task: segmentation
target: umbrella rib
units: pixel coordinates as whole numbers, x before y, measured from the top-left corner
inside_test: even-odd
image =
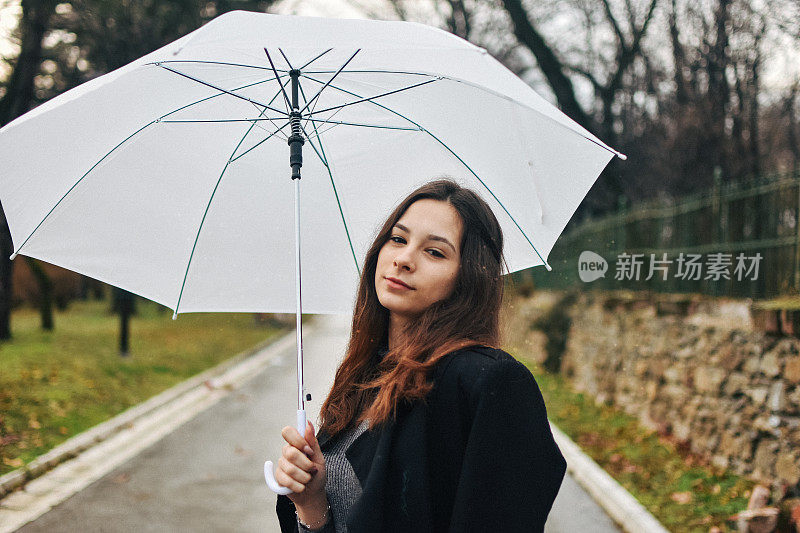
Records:
[[[271,133],[270,135],[263,139],[253,146],[247,150],[243,152],[231,160],[231,162],[234,162],[250,152],[274,136],[289,125],[291,124],[288,120],[287,122],[276,131]]]
[[[356,73],[377,73],[398,74],[411,75],[426,76],[434,78],[438,78],[441,77],[449,79],[445,76],[441,76],[436,74],[420,72],[374,69],[356,69],[352,70],[344,70],[341,72],[345,74]],[[330,70],[324,70],[320,71],[306,71],[302,74],[322,74],[335,72]]]
[[[527,108],[533,111],[562,128],[567,129],[600,147],[612,153],[616,156],[623,160],[627,159],[626,155],[606,145],[600,141],[592,138],[581,132],[575,130],[537,109],[527,104],[522,103],[508,96],[478,84],[462,79],[450,76],[431,73],[374,69],[357,69],[341,71],[345,74],[358,73],[376,73],[399,74],[425,76],[441,79],[463,84],[476,89],[486,92],[495,96]],[[308,71],[303,73],[304,75],[311,74],[320,74],[329,73],[333,71],[321,70],[323,71]],[[323,83],[319,80],[313,80],[319,83]]]
[[[334,48],[329,48],[307,62],[298,69],[302,70],[309,65],[318,59],[332,50]],[[287,62],[288,64],[288,60],[287,58]]]
[[[235,153],[258,122],[253,121],[238,143],[229,157],[219,177],[210,197],[196,234],[189,260],[188,260],[179,296],[173,315],[173,320],[177,318],[178,311],[190,267],[202,227],[220,182],[230,164],[239,158],[234,158]],[[274,135],[289,124],[288,120],[284,125],[280,127],[277,131],[273,132],[266,138],[250,149],[254,148]],[[278,97],[280,93],[276,93],[269,102],[270,104]],[[262,109],[260,113],[263,114],[267,109]],[[282,88],[285,85],[279,81]]]
[[[184,77],[201,84],[212,88],[235,97],[255,104],[265,108],[283,115],[288,116],[287,112],[276,109],[252,99],[232,92],[205,81],[199,79],[171,68],[160,63],[155,64],[164,69]]]
[[[214,95],[208,96],[180,107],[163,115],[159,118],[160,122],[164,118],[177,112],[192,106],[217,97],[222,96],[225,92],[221,92]],[[262,80],[241,86],[233,89],[235,91],[248,88],[259,84],[266,83],[274,80],[272,78],[267,80]]]
[[[362,49],[358,48],[352,55],[324,85],[319,90],[310,100],[306,101],[305,105],[300,111],[301,114],[307,109],[312,102],[316,101],[322,92],[339,74],[352,60],[360,51]]]
[[[255,123],[252,123],[237,144],[227,161],[218,179],[212,192],[197,230],[191,253],[186,267],[182,284],[178,299],[173,314],[173,320],[177,317],[178,311],[184,290],[193,256],[207,215],[221,181],[230,164],[234,161],[233,157],[250,132],[255,127]]]
[[[427,129],[423,128],[423,131],[429,135],[446,149],[464,165],[469,171],[486,189],[498,203],[515,225],[526,240],[531,246],[548,271],[552,270],[547,261],[543,258],[519,224],[500,200],[494,193],[461,157],[445,143],[435,135]]]
[[[222,123],[227,122],[245,121],[250,122],[267,120],[276,128],[275,132],[269,132],[273,135],[284,128],[279,127],[272,121],[278,117],[268,117],[253,119],[214,119],[216,120],[196,119],[162,120],[166,117],[191,106],[222,95],[226,93],[221,92],[215,95],[210,96],[191,103],[169,112],[159,118],[156,122],[173,123],[216,122]],[[233,89],[234,91],[251,87],[258,84],[267,83],[274,80],[274,78],[266,80],[262,80]],[[286,82],[280,84],[284,87],[292,80],[285,74],[277,78],[286,77]],[[280,94],[278,91],[270,100],[267,104],[271,104]],[[265,114],[262,108],[260,115]],[[268,130],[259,126],[260,129]]]
[[[280,87],[280,91],[284,98],[287,109],[291,109],[291,101],[286,93],[285,88],[283,84],[279,82]],[[278,77],[277,69],[276,68],[266,47],[264,49],[271,67],[277,79]],[[287,58],[287,64],[289,63]],[[284,54],[284,58],[286,57]]]
[[[310,115],[322,113],[333,110],[360,103],[372,101],[372,100],[390,95],[431,83],[439,80],[441,78],[436,78],[391,91],[373,96],[369,97],[362,97],[358,100],[316,111]],[[349,93],[355,95],[354,93]]]
[[[322,156],[312,140],[312,137],[308,135],[308,134],[304,127],[301,124],[301,128],[303,133],[308,140],[317,156],[318,156],[323,165],[327,167],[328,165],[327,160]],[[319,141],[319,137],[317,134],[316,137]]]
[[[327,161],[327,156],[325,153],[321,138],[315,124],[312,122],[322,154],[317,153],[327,170],[340,215],[344,228],[347,239],[359,278],[361,277],[361,272],[355,252],[344,213],[332,173],[330,166]],[[301,84],[297,83],[304,102],[306,99],[305,94]],[[309,137],[309,142],[314,146]],[[316,147],[313,151],[317,152]]]
[[[286,82],[280,82],[280,79],[278,78],[279,83],[281,87],[281,90],[285,91],[285,86],[291,82],[291,78],[287,76]],[[269,121],[276,129],[274,133],[276,133],[282,129],[278,127],[275,123],[271,117],[266,117]],[[272,104],[277,96],[278,98],[279,93],[276,93],[268,103]],[[259,128],[265,131],[269,131],[265,128],[262,128],[259,124]],[[263,115],[264,113],[264,109],[258,114]],[[257,126],[257,121],[253,123]],[[284,136],[287,140],[289,138]],[[274,119],[278,120],[277,118]]]
[[[261,122],[277,120],[278,119],[285,120],[285,117],[260,117],[258,118],[225,119],[184,119],[164,120],[160,120],[161,123],[220,123],[243,122]]]
[[[317,107],[321,99],[317,99],[311,107],[309,112],[305,114],[305,116],[301,119],[305,121],[305,126],[308,126],[309,122]],[[328,116],[327,119],[330,120],[336,116],[341,110],[341,109]],[[303,94],[303,96],[304,103],[307,100]],[[298,78],[298,87],[300,87],[300,82]],[[319,133],[316,134],[319,135]]]
[[[305,128],[301,122],[300,126],[306,139],[308,140],[315,152],[323,164],[326,168],[328,165],[326,158],[323,157],[317,149],[312,139],[308,134]],[[301,85],[298,79],[298,88],[300,92],[301,96],[305,103],[305,95]],[[317,138],[319,137],[317,134]],[[321,143],[320,146],[321,149]]]
[[[410,127],[390,126],[374,124],[358,123],[342,121],[334,121],[319,119],[309,118],[308,120],[315,123],[323,123],[339,125],[345,125],[363,127],[383,129],[403,130],[414,131],[421,131],[419,127]]]
[[[283,117],[260,117],[258,118],[222,119],[189,119],[159,120],[163,123],[221,123],[244,122],[264,122],[268,121],[272,122],[277,119],[283,119]],[[396,130],[411,131],[423,131],[417,127],[409,127],[391,126],[375,124],[358,123],[342,121],[334,121],[318,119],[309,119],[310,122],[361,127]]]
[[[462,163],[465,167],[486,189],[498,203],[533,249],[548,271],[552,270],[549,264],[541,255],[535,246],[516,220],[495,194],[477,174],[459,155],[440,139],[427,129],[422,126],[418,123],[402,114],[382,104],[370,100],[371,103],[380,107],[410,122],[429,135],[440,144]],[[351,95],[360,98],[360,95],[331,84],[330,86],[333,88]],[[305,77],[318,83],[323,82],[305,74]]]
[[[287,57],[281,48],[278,48],[278,49],[280,53],[283,57],[287,64],[290,70],[293,70],[293,68],[290,61],[289,61]],[[266,52],[266,47],[265,50]]]
[[[121,146],[133,137],[151,125],[161,122],[173,122],[168,120],[164,121],[163,118],[194,105],[219,96],[224,93],[212,95],[190,103],[169,112],[156,119],[151,121],[140,128],[121,141],[104,155],[96,162],[71,186],[42,219],[18,248],[14,255],[18,254],[24,245],[30,240],[33,235],[64,199],[67,195],[71,193],[84,178],[105,159]],[[261,83],[265,83],[273,80],[263,80],[239,87],[233,90],[238,90],[256,85]],[[288,123],[270,135],[267,139],[285,127]],[[272,100],[279,95],[277,93]]]
[[[91,171],[123,144],[136,135],[148,127],[159,122],[156,120],[151,121],[134,132],[120,142],[110,150],[93,165],[69,188],[48,212],[31,232],[22,244],[17,249],[13,255],[16,256],[24,246],[47,219],[60,204]]]
[[[266,128],[262,128],[257,122],[259,119],[257,119],[251,123],[255,126],[258,125],[259,129],[269,132],[269,134],[264,140],[264,141],[274,135],[281,131],[289,122],[287,121],[282,127],[278,127],[275,123],[272,118],[266,117],[269,122],[277,129],[273,132],[271,132]],[[292,79],[287,77],[286,83],[279,82],[283,89]],[[268,103],[271,104],[280,95],[277,92],[270,100]],[[265,110],[261,110],[259,114],[263,115]],[[288,139],[287,138],[284,134],[284,139]],[[249,129],[247,133],[248,135],[250,130]]]
[[[256,65],[242,64],[237,63],[213,61],[195,60],[163,60],[155,62],[147,63],[147,65],[162,65],[166,63],[186,63],[209,64],[242,67],[263,70],[270,70],[268,67]],[[279,71],[288,73],[288,71],[279,69]]]

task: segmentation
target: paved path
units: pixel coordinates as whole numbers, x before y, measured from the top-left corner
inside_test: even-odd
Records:
[[[24,533],[89,531],[98,532],[200,531],[219,532],[279,532],[275,510],[275,496],[266,486],[262,477],[263,461],[268,458],[277,459],[284,442],[280,435],[281,427],[293,423],[296,389],[294,348],[290,347],[275,354],[271,366],[248,382],[134,457],[19,530]],[[305,337],[304,348],[306,388],[314,397],[307,405],[309,419],[316,423],[320,405],[331,384],[334,372],[345,349],[349,324],[344,317],[317,317],[315,331]],[[606,532],[619,531],[597,505],[571,478],[566,478],[545,530],[549,533],[581,531]]]

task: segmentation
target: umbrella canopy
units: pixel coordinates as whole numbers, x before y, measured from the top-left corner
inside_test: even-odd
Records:
[[[304,311],[312,313],[347,313],[352,309],[362,259],[384,217],[408,192],[433,177],[448,175],[482,195],[492,207],[504,231],[506,255],[510,271],[543,264],[569,218],[615,152],[547,102],[482,49],[444,31],[416,23],[298,17],[232,11],[155,52],[48,101],[0,129],[0,196],[16,252],[49,262],[120,287],[181,312],[291,312],[295,310],[294,206],[288,166],[289,105],[281,87],[290,92],[290,70],[298,70],[302,134],[306,141],[300,208]]]

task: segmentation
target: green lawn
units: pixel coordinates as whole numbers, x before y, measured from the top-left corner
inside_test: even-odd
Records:
[[[0,343],[0,475],[20,467],[69,438],[155,395],[172,386],[280,333],[277,327],[257,324],[251,313],[188,313],[173,321],[171,312],[151,302],[139,299],[137,303],[138,316],[132,317],[130,327],[130,356],[124,359],[118,355],[119,317],[108,313],[109,303],[73,301],[65,312],[56,312],[54,332],[42,332],[37,310],[16,309],[12,316],[12,340]]]
[[[735,513],[745,509],[753,482],[707,465],[699,458],[680,450],[670,442],[639,426],[637,419],[607,405],[596,405],[592,399],[580,393],[574,392],[561,376],[544,372],[520,356],[521,360],[531,369],[544,396],[549,418],[590,456],[630,492],[669,530],[675,532],[708,532],[712,526],[718,526],[724,531],[736,531],[727,519]]]

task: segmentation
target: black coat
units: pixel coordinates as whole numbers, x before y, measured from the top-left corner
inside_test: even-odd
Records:
[[[407,532],[541,532],[566,471],[566,463],[552,436],[542,396],[531,372],[506,352],[484,347],[471,347],[448,354],[434,369],[433,387],[425,401],[399,408],[396,421],[361,434],[345,452],[361,484],[363,492],[347,515],[348,533]],[[283,533],[297,532],[294,504],[288,497],[278,495],[276,509]],[[330,445],[330,437],[321,431],[317,436],[323,451]]]

